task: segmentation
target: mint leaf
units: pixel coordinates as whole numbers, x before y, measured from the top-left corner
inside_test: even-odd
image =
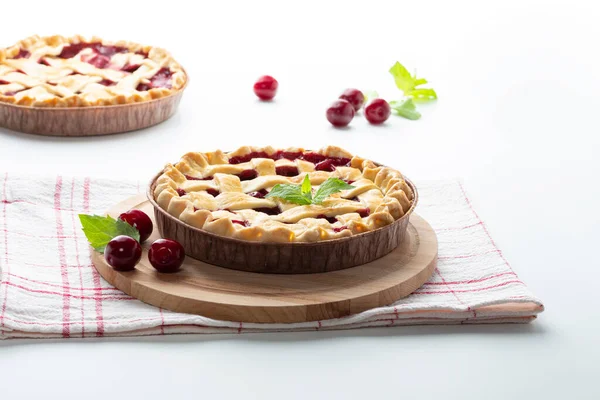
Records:
[[[307,194],[303,193],[300,185],[286,184],[278,184],[273,187],[273,189],[264,197],[268,198],[272,197],[276,197],[291,203],[302,205],[308,205],[312,203],[310,196],[313,194]]]
[[[437,95],[434,89],[429,89],[426,88],[422,89],[416,89],[411,92],[410,95],[414,102],[420,102],[422,103],[432,101],[437,99]]]
[[[405,118],[412,120],[416,120],[420,119],[421,115],[416,109],[416,107],[412,99],[408,98],[408,99],[401,101],[390,101],[389,104],[392,110],[393,110],[399,115]]]
[[[319,204],[323,202],[323,200],[332,194],[340,192],[340,191],[354,188],[355,187],[338,178],[329,178],[320,186],[315,195],[313,199],[313,204]]]
[[[397,61],[390,69],[389,71],[394,78],[397,87],[402,90],[405,96],[410,96],[416,102],[428,102],[437,99],[437,94],[433,89],[425,88],[416,88],[419,86],[429,82],[423,78],[417,78],[416,75],[411,75],[409,71],[404,66]],[[419,118],[410,118],[414,120]]]
[[[415,88],[417,86],[428,82],[424,79],[417,79],[416,76],[411,75],[409,71],[401,64],[397,61],[390,69],[389,71],[392,75],[398,88],[403,91],[405,95],[409,95]]]
[[[117,226],[117,233],[119,233],[115,236],[123,235],[133,237],[136,241],[140,242],[140,234],[138,230],[134,227],[128,223],[122,220],[118,219],[116,220]]]
[[[313,198],[312,193],[312,189],[309,177],[307,173],[301,185],[285,184],[276,184],[271,191],[265,196],[266,198],[273,197],[279,198],[288,202],[300,205],[321,204],[324,199],[332,194],[345,190],[354,188],[354,186],[348,184],[344,181],[337,178],[330,178],[321,185]]]
[[[140,238],[139,232],[134,227],[119,219],[117,220],[109,216],[103,216],[79,214],[80,221],[82,225],[83,231],[91,246],[98,252],[103,253],[106,246],[110,240],[117,236],[122,235],[130,236],[139,242]]]
[[[301,190],[302,194],[310,200],[312,201],[312,189],[310,179],[308,174],[306,174],[301,186]]]

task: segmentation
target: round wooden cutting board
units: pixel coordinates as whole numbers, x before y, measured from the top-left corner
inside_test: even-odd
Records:
[[[148,261],[147,251],[151,243],[159,237],[156,229],[144,245],[142,259],[134,271],[124,272],[115,271],[105,261],[103,255],[92,250],[92,261],[101,275],[110,283],[124,292],[144,302],[173,311],[200,315],[221,320],[262,323],[287,323],[312,321],[342,317],[390,304],[410,294],[429,279],[437,263],[437,238],[429,223],[414,213],[410,218],[407,237],[396,250],[384,257],[367,264],[339,271],[315,274],[282,275],[245,272],[215,266],[187,257],[181,271],[171,274],[162,274],[157,272]],[[107,214],[116,218],[121,213],[133,208],[141,209],[153,219],[153,208],[144,195],[138,195],[114,206]]]

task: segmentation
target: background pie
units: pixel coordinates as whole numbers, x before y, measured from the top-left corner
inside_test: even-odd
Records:
[[[185,72],[169,53],[162,49],[124,41],[110,42],[95,37],[88,40],[80,36],[69,37],[57,36],[46,37],[32,36],[11,47],[0,50],[0,102],[39,107],[61,107],[106,106],[147,101],[167,96],[184,87],[187,79]]]

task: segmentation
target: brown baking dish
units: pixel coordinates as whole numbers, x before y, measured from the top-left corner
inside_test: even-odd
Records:
[[[411,181],[405,178],[414,195],[411,207],[404,216],[385,227],[348,237],[312,243],[301,242],[285,243],[252,242],[218,235],[188,225],[171,215],[157,204],[153,195],[157,178],[162,174],[162,170],[152,179],[146,195],[153,206],[157,226],[161,237],[175,240],[181,243],[190,257],[212,264],[236,270],[261,273],[288,274],[298,274],[319,273],[340,270],[364,264],[384,256],[392,251],[404,240],[410,217],[418,201],[417,189]]]
[[[168,96],[149,101],[119,105],[82,107],[37,107],[23,106],[0,102],[0,127],[22,132],[51,136],[89,136],[104,135],[131,131],[146,128],[165,121],[175,113],[187,84],[187,80],[185,85],[179,90]]]

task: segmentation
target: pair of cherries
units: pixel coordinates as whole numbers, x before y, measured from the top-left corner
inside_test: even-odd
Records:
[[[108,264],[118,271],[132,271],[141,259],[142,249],[140,244],[149,238],[153,230],[153,224],[149,216],[140,210],[132,209],[120,215],[118,218],[137,229],[140,234],[140,242],[129,236],[123,235],[117,236],[110,241],[105,248],[104,257]],[[176,272],[181,266],[185,258],[185,254],[183,246],[179,242],[169,239],[157,239],[150,247],[148,254],[149,261],[154,268],[160,272]]]
[[[357,89],[346,89],[340,96],[338,100],[334,101],[327,110],[326,117],[331,124],[336,127],[345,127],[351,122],[356,112],[358,112],[365,102],[365,98],[362,92]],[[379,98],[375,98],[368,103],[364,109],[365,118],[372,124],[381,124],[387,120],[391,113],[391,109],[388,103],[383,99]]]

